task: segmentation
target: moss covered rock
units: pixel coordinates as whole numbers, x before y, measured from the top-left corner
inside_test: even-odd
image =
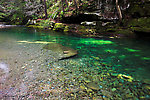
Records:
[[[70,30],[68,25],[66,25],[64,31],[65,32],[69,32]]]
[[[131,30],[127,29],[121,29],[115,32],[115,33],[119,35],[124,35],[122,36],[129,37],[134,36],[134,34]]]
[[[149,28],[147,27],[132,27],[132,31],[141,36],[150,36],[150,26]]]
[[[133,19],[128,22],[128,27],[150,27],[150,18],[143,17],[141,18]]]
[[[150,18],[147,18],[143,17],[145,18],[131,19],[133,20],[129,21],[128,26],[131,30],[139,36],[144,36],[142,37],[146,36],[150,36]]]
[[[44,28],[44,26],[40,26],[32,25],[28,25],[27,27],[37,28],[42,29]]]
[[[62,23],[55,23],[53,30],[56,31],[64,31],[66,25]]]

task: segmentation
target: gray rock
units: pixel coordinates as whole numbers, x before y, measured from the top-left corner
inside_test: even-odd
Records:
[[[77,55],[77,51],[71,48],[63,46],[63,45],[56,43],[52,43],[48,44],[42,48],[50,50],[58,55],[58,58],[59,60],[69,58],[74,56]]]

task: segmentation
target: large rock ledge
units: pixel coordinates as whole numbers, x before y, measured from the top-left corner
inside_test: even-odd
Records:
[[[57,58],[60,60],[69,58],[74,56],[77,55],[77,51],[71,48],[63,46],[63,45],[56,43],[50,43],[46,45],[42,48],[45,49],[50,50],[58,55]]]

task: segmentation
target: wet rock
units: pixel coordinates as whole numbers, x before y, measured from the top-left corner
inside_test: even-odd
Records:
[[[106,90],[102,90],[103,97],[113,98],[112,97],[112,96],[111,92],[110,92]]]
[[[126,98],[133,98],[133,95],[131,94],[126,94]]]
[[[145,79],[144,78],[143,83],[148,84],[150,84],[150,79]]]
[[[150,86],[147,85],[143,87],[146,87],[144,88],[150,90]]]
[[[93,91],[93,90],[89,88],[90,89],[85,90],[88,92],[86,93],[92,93]]]
[[[92,82],[88,79],[84,78],[84,81],[87,83]]]
[[[98,84],[93,82],[88,82],[90,83],[85,83],[85,85],[89,88],[94,89],[92,90],[97,90],[97,92],[100,88]]]
[[[85,90],[88,88],[83,85],[82,86],[81,84],[80,89],[84,91]]]
[[[112,92],[116,91],[117,89],[116,88],[112,88]]]
[[[111,73],[112,78],[113,77],[117,77],[119,75],[116,73]]]
[[[122,74],[118,74],[117,78],[118,78],[131,82],[133,81],[133,77]]]
[[[62,23],[55,23],[53,30],[56,31],[63,31],[64,30],[66,25],[65,25]]]
[[[63,59],[64,59],[72,57],[76,55],[77,55],[77,51],[71,48],[63,46],[63,45],[56,43],[52,43],[48,44],[42,48],[50,50],[57,54],[59,60],[60,58],[60,60]]]
[[[84,21],[86,22],[81,22],[81,25],[91,25],[95,26],[96,25],[96,21],[90,22]]]

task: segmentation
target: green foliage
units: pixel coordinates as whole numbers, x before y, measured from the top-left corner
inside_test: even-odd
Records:
[[[41,20],[37,23],[35,24],[38,26],[43,26],[45,28],[52,28],[54,26],[54,22],[53,22],[49,19],[45,20]]]
[[[35,0],[37,1],[31,0],[2,0],[2,2],[0,2],[0,12],[4,12],[7,16],[2,17],[0,14],[0,16],[2,20],[10,22],[8,23],[11,24],[26,24],[27,20],[32,18],[37,19],[37,14],[38,16],[42,14],[40,14],[41,9],[40,11],[41,7],[41,4],[38,3],[41,1],[37,0],[39,1]],[[5,20],[6,19],[8,20]]]
[[[40,2],[41,5],[43,5],[43,1],[42,3],[41,0],[35,0],[37,1],[29,0],[1,0],[0,4],[6,9],[2,10],[6,12],[4,13],[8,16],[2,16],[4,15],[0,14],[0,18],[8,18],[12,25],[13,24],[23,24],[24,20],[27,19],[28,19],[28,15],[29,16],[27,12],[31,13],[29,19],[30,18],[37,19],[45,16],[44,13],[44,9],[42,9],[42,12],[38,12],[43,14],[41,15],[43,16],[39,16],[42,14],[39,14],[38,16],[34,14],[36,10],[36,6],[38,7]],[[91,0],[59,0],[48,0],[46,1],[48,16],[48,18],[53,19],[58,19],[60,20],[64,17],[69,16],[73,16],[71,15],[77,14],[86,10],[83,9],[86,9],[90,4],[91,6]],[[46,26],[49,24],[45,24],[48,22],[44,22],[44,25]],[[31,11],[29,10],[33,10],[33,14]],[[38,11],[40,11],[39,8]],[[28,4],[28,8],[27,6]]]
[[[8,15],[4,13],[2,13],[0,12],[0,19],[2,19]]]
[[[150,18],[139,18],[137,19],[131,19],[133,20],[129,21],[128,26],[131,27],[142,27],[142,26],[146,27],[150,27]]]
[[[62,23],[56,23],[53,29],[53,30],[57,31],[57,30],[61,31],[60,30],[64,31],[66,25],[65,25]]]
[[[74,0],[70,1],[71,0],[64,0],[62,4],[62,0],[56,0],[58,1],[54,0],[47,0],[48,10],[47,8],[48,13],[48,17],[53,19],[57,19],[57,17],[60,21],[62,17],[66,17],[71,16],[77,14],[81,13],[79,12],[83,13],[83,11],[87,11],[84,9],[87,9],[88,6],[94,3],[91,3],[91,0],[75,0],[76,2],[75,4]]]

